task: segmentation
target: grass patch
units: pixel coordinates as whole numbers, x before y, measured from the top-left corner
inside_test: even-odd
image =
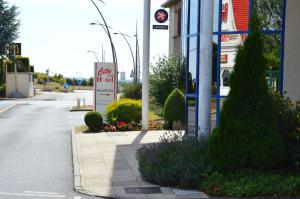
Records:
[[[75,133],[88,133],[89,132],[89,128],[87,126],[83,125],[84,126],[76,127],[75,128]]]
[[[153,111],[150,110],[149,113],[149,118],[150,122],[152,120],[159,120],[164,119],[162,117],[157,114]]]
[[[83,106],[77,107],[79,106],[73,106],[71,109],[71,111],[93,111],[93,107],[94,109],[93,105],[85,105],[87,106]]]
[[[54,82],[50,82],[44,85],[45,84],[34,84],[34,88],[39,89],[42,91],[53,92],[65,92],[63,93],[73,92],[74,90],[75,89],[71,86],[68,88],[63,88],[65,87],[61,84]]]
[[[201,184],[201,189],[210,194],[218,196],[237,197],[242,197],[265,196],[300,196],[300,175],[291,174],[283,173],[276,173],[268,172],[270,173],[256,172],[246,171],[244,172],[240,172],[233,174],[226,174],[214,173],[205,179]]]

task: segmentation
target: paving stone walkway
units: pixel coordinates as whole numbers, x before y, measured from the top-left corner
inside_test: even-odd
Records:
[[[73,152],[74,174],[74,183],[75,189],[79,192],[102,197],[112,197],[128,199],[135,198],[144,199],[158,199],[209,198],[206,194],[202,192],[190,190],[182,190],[173,188],[157,186],[144,181],[141,176],[138,170],[138,163],[135,157],[136,150],[142,146],[142,144],[157,142],[164,133],[164,131],[146,132],[148,133],[138,132],[121,132],[89,134],[78,133],[72,132]]]

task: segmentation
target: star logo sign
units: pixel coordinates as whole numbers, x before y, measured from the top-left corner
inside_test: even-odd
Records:
[[[159,12],[157,15],[157,19],[160,21],[164,21],[166,17],[166,14],[162,12]]]
[[[168,19],[168,15],[167,11],[166,11],[162,9],[161,9],[157,11],[156,10],[155,16],[155,20],[159,23],[165,23]]]

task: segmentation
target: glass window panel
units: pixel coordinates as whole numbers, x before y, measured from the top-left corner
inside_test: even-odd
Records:
[[[189,48],[189,65],[188,82],[188,93],[192,94],[195,93],[196,89],[196,75],[197,69],[196,71],[197,65],[196,61],[197,59],[197,37],[191,37],[189,40],[190,45]]]
[[[230,88],[229,87],[229,81],[230,75],[233,70],[233,68],[235,64],[235,60],[237,52],[237,46],[242,45],[245,39],[246,39],[246,35],[232,34],[228,34],[226,35],[222,35],[221,40],[221,45],[220,66],[220,95],[223,96],[227,96],[229,92]]]
[[[264,55],[267,61],[267,73],[266,75],[268,87],[273,90],[277,90],[277,92],[280,88],[280,62],[281,52],[280,54],[281,48],[281,36],[279,35],[265,35],[263,36],[264,46]]]
[[[262,21],[262,25],[263,29],[276,30],[281,30],[282,20],[282,12],[283,0],[252,0],[253,5],[253,9],[255,9],[260,17]]]
[[[216,126],[216,114],[215,114],[217,110],[215,109],[217,108],[216,101],[218,100],[214,99],[211,99],[211,130],[213,130]]]
[[[196,112],[196,103],[195,98],[189,98],[187,99],[188,107],[188,116],[187,125],[188,131],[188,135],[192,135],[190,136],[196,135],[196,128],[195,124]]]
[[[216,32],[218,31],[218,27],[219,11],[219,1],[221,0],[214,0],[214,14],[213,21],[214,19],[213,26],[213,31]]]
[[[222,14],[221,18],[222,24],[222,31],[247,31],[248,29],[249,8],[249,0],[223,0],[222,5]]]
[[[190,27],[190,34],[193,34],[198,32],[198,16],[199,0],[190,0],[190,25],[189,23]]]

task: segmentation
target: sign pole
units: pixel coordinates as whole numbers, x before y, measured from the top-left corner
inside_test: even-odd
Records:
[[[212,69],[212,56],[213,34],[213,11],[214,1],[210,0],[203,0],[202,3],[201,9],[200,34],[200,61],[199,84],[199,109],[198,107],[199,119],[198,121],[199,125],[199,135],[198,133],[199,138],[202,136],[206,137],[210,134],[211,130],[211,102],[210,97],[211,99]]]
[[[149,118],[148,114],[149,110],[149,71],[150,51],[150,16],[151,4],[151,0],[144,0],[144,13],[143,34],[143,72],[142,99],[142,130],[147,131],[149,126]]]

